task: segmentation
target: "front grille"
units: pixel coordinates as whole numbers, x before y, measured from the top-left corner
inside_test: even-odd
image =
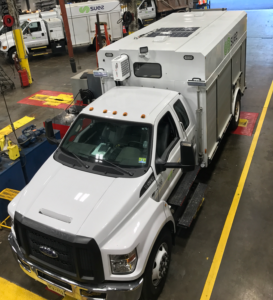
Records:
[[[28,245],[29,243],[30,254],[39,259],[43,261],[53,265],[61,269],[65,270],[69,272],[76,273],[76,270],[73,255],[73,249],[68,243],[60,242],[53,238],[41,233],[31,229],[27,229],[26,233],[27,239]],[[46,256],[40,252],[39,247],[41,246],[45,246],[50,248],[56,251],[58,255],[57,259]]]
[[[50,228],[28,219],[27,220],[28,227],[24,223],[24,218],[21,217],[23,222],[20,222],[15,214],[15,229],[18,242],[27,259],[44,268],[71,279],[82,282],[91,281],[95,283],[104,281],[104,276],[101,255],[100,251],[96,242],[92,239],[82,237],[72,236],[72,242],[57,237],[47,234],[47,232],[52,232]],[[59,255],[55,258],[50,257],[40,252],[40,246],[43,246],[55,251]],[[54,231],[57,236],[59,236],[59,232]],[[33,227],[28,225],[33,223]]]

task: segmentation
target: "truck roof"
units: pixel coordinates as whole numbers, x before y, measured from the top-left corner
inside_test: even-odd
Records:
[[[210,11],[206,12],[198,12],[174,13],[126,37],[116,42],[99,51],[107,52],[117,50],[135,50],[147,46],[149,50],[162,51],[168,51],[194,53],[201,53],[205,55],[218,45],[223,38],[234,26],[237,23],[247,15],[244,11]],[[172,32],[171,36],[164,41],[155,42],[155,39],[162,31],[165,35],[165,32]]]
[[[149,123],[153,124],[157,116],[162,110],[177,94],[176,92],[172,91],[159,89],[140,87],[129,87],[124,86],[113,88],[101,96],[82,111],[83,113],[99,117],[106,117],[119,120],[138,122]],[[117,115],[113,115],[113,111],[117,111]],[[123,116],[124,112],[127,112],[127,117]],[[90,107],[94,107],[92,111],[89,111]],[[140,118],[144,114],[146,118]],[[102,112],[107,109],[107,113]]]

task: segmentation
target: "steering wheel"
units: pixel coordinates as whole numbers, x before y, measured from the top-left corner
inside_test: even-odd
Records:
[[[128,147],[129,146],[135,147],[130,144],[138,144],[137,148],[141,148],[142,147],[142,143],[137,141],[131,141],[128,143]]]

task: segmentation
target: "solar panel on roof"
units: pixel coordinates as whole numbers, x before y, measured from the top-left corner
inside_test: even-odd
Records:
[[[195,31],[199,29],[199,27],[177,27],[175,28],[160,28],[155,31],[148,34],[144,37],[152,37],[169,35],[171,37],[187,37],[194,33]]]

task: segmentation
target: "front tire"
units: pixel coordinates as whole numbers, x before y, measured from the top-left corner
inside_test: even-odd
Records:
[[[239,91],[236,98],[236,101],[234,110],[232,120],[230,126],[231,130],[236,130],[238,126],[240,117],[241,107],[241,95]]]
[[[172,235],[171,231],[166,228],[160,233],[157,239],[152,250],[146,267],[142,291],[141,300],[157,300],[162,291],[164,287],[170,263],[172,247]]]
[[[13,47],[8,51],[8,57],[10,64],[14,64],[14,60],[16,53],[16,49],[17,48]]]

